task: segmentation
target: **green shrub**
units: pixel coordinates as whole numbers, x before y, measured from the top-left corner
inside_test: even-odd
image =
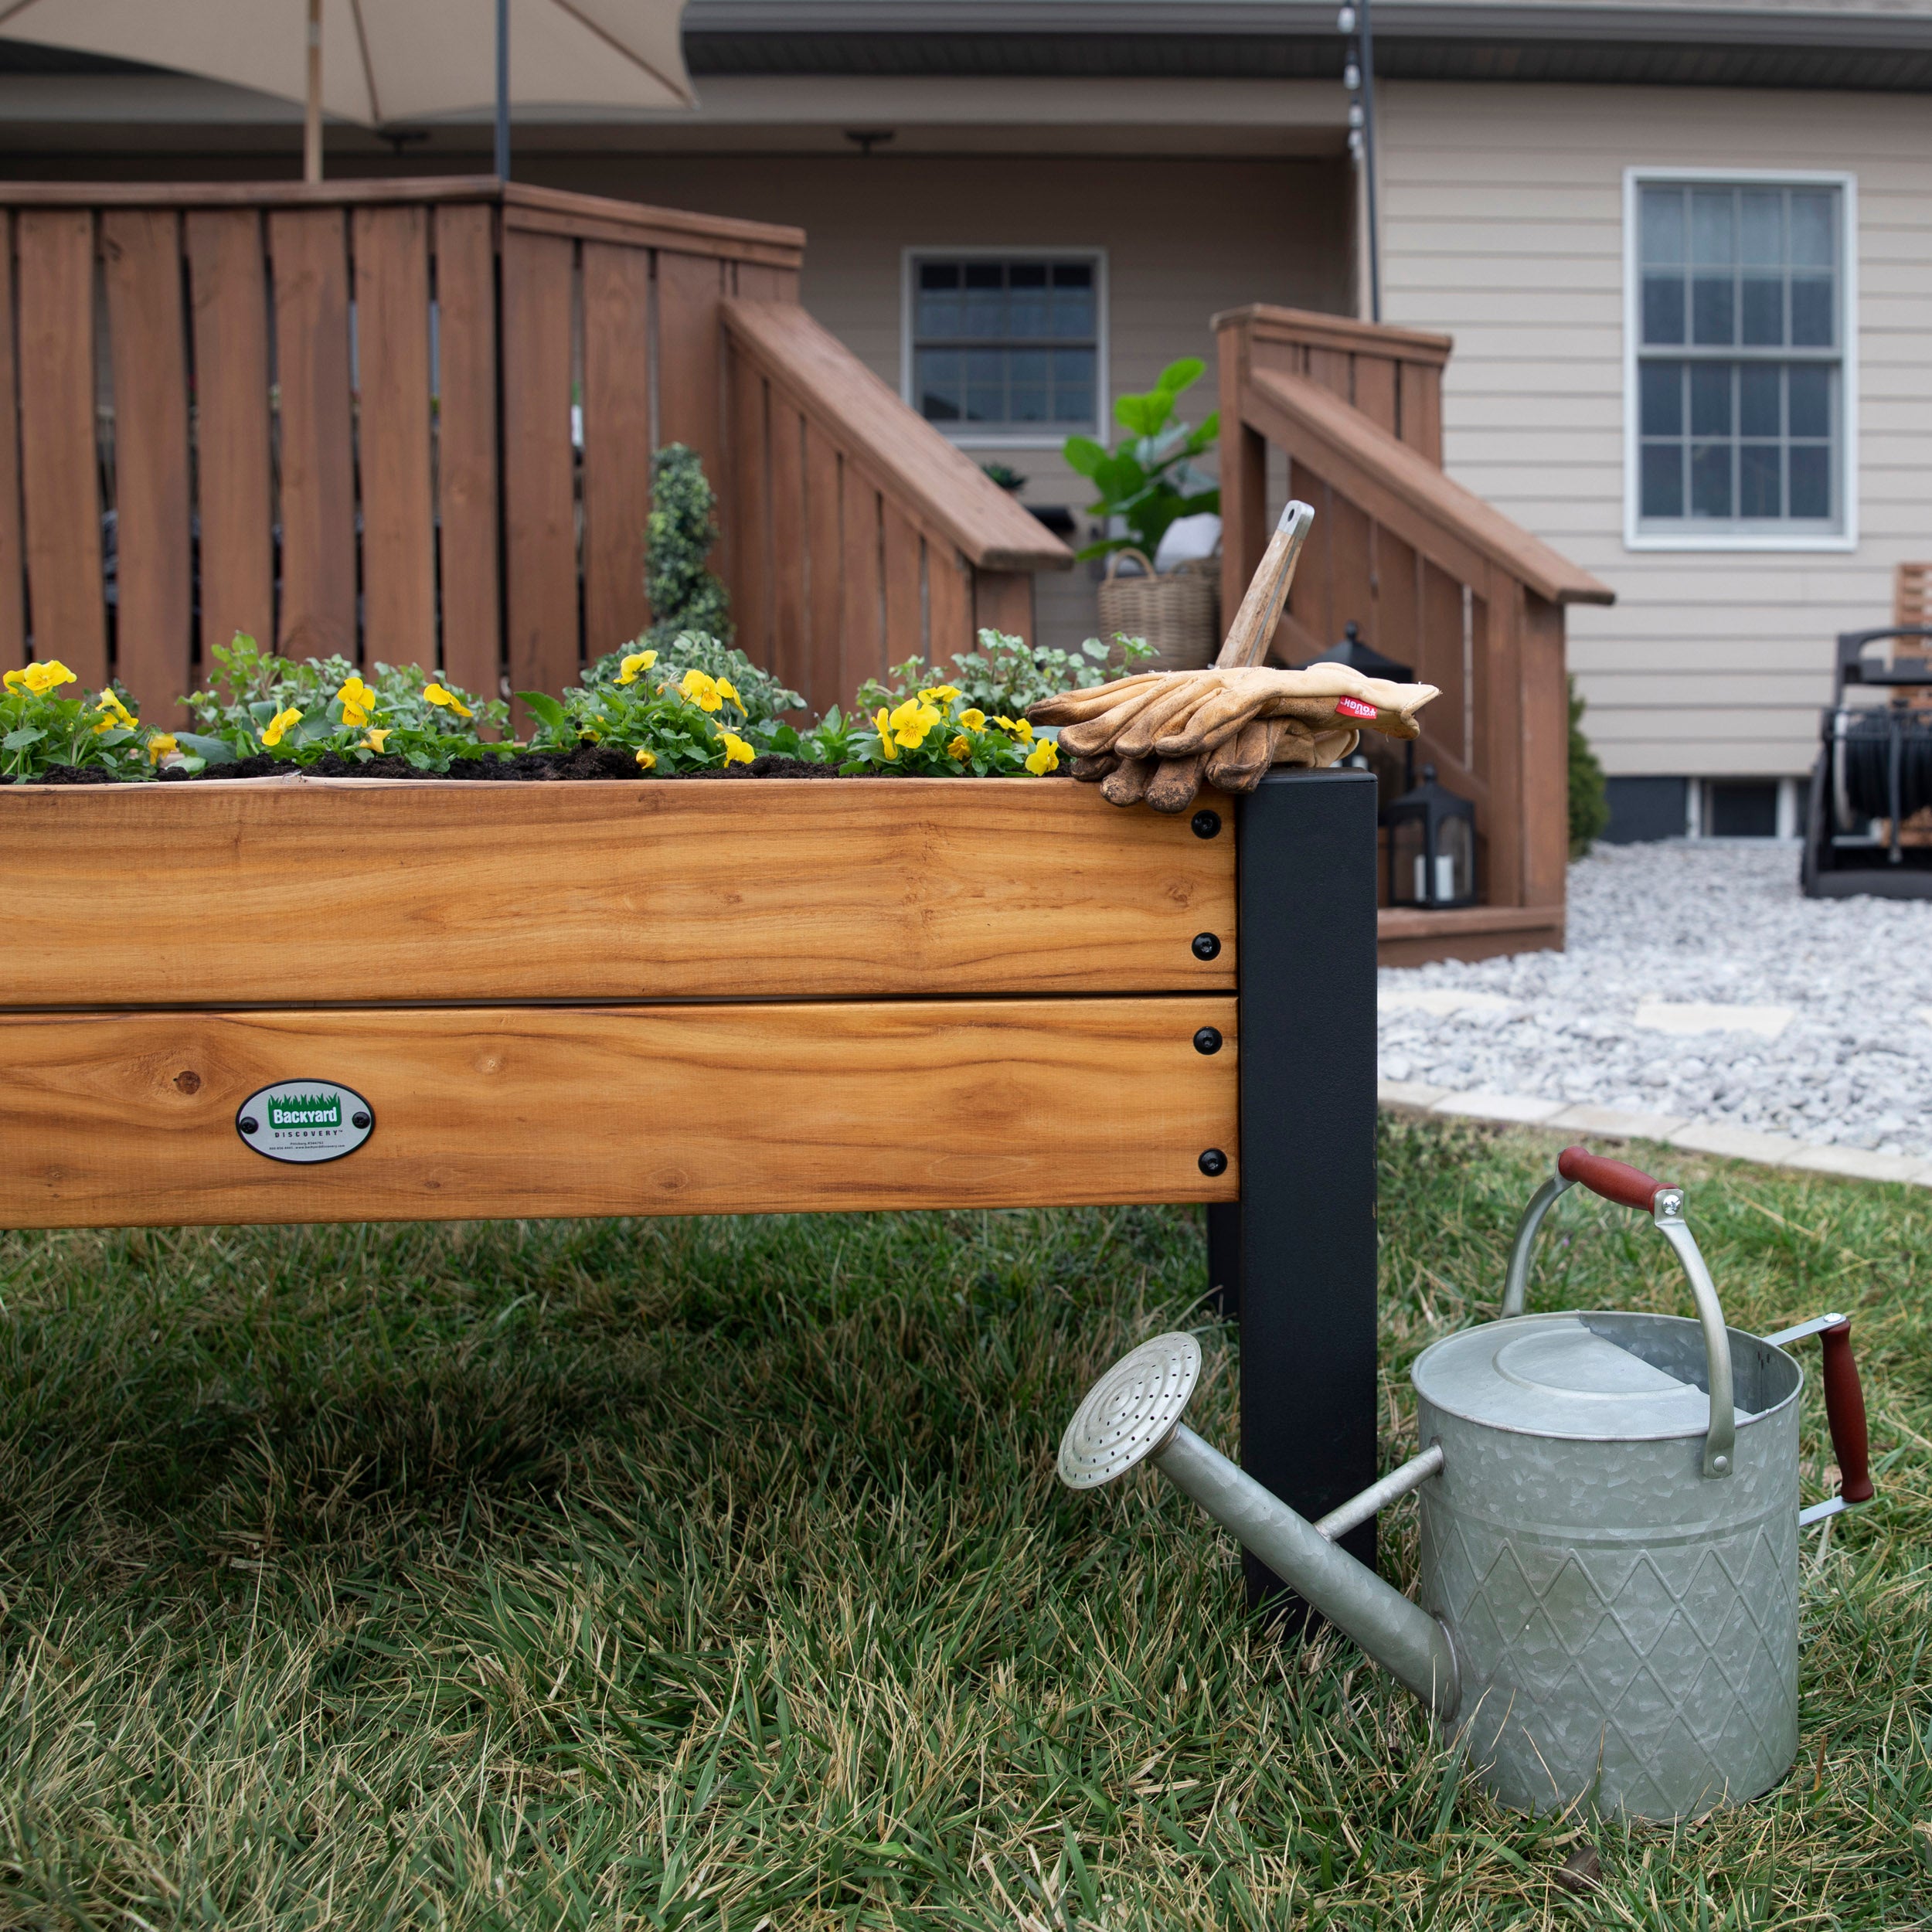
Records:
[[[726,588],[707,565],[718,535],[715,517],[716,498],[697,453],[681,443],[664,447],[652,457],[652,504],[646,526],[645,588],[654,619],[641,644],[664,651],[681,634],[700,634],[729,646],[734,635]]]
[[[1585,856],[1607,828],[1610,817],[1605,777],[1601,765],[1580,726],[1586,702],[1577,694],[1573,676],[1569,685],[1568,819],[1570,856],[1573,859]]]
[[[709,634],[681,631],[665,643],[653,644],[649,634],[619,651],[608,653],[586,670],[582,683],[592,689],[614,688],[621,682],[624,668],[648,651],[655,653],[652,682],[676,683],[689,671],[697,671],[713,681],[725,679],[736,688],[746,724],[756,730],[774,724],[782,712],[803,709],[805,700],[770,673],[754,665],[743,652]]]

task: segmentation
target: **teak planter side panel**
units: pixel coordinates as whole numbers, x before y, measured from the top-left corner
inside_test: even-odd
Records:
[[[1236,972],[1234,814],[1229,801],[1204,795],[1223,828],[1204,839],[1190,819],[1109,808],[1093,788],[1062,780],[692,781],[570,784],[289,780],[0,790],[0,832],[9,853],[8,917],[0,944],[0,1008],[872,997],[1232,990]],[[1216,934],[1219,952],[1203,961],[1191,949],[1198,933]]]
[[[1239,1195],[1236,1001],[1218,993],[1188,997],[577,1008],[547,1007],[0,1015],[0,1165],[9,1175],[8,1223],[22,1226],[200,1224],[1231,1201]],[[306,1078],[342,1082],[371,1104],[375,1131],[348,1157],[308,1167],[272,1161],[243,1145],[234,1126],[240,1104],[264,1085]],[[1219,1029],[1226,1044],[1206,1056],[1193,1043],[1202,1026]],[[1209,1148],[1226,1152],[1226,1170],[1209,1179],[1199,1161]]]

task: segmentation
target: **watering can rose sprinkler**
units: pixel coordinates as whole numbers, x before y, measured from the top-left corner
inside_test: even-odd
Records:
[[[1200,1369],[1199,1345],[1185,1333],[1160,1336],[1126,1355],[1089,1392],[1061,1440],[1058,1473],[1073,1488],[1099,1487],[1146,1459],[1463,1736],[1480,1780],[1499,1803],[1522,1811],[1560,1810],[1592,1791],[1604,1811],[1668,1821],[1760,1795],[1785,1774],[1798,1747],[1798,1536],[1801,1526],[1870,1498],[1864,1407],[1845,1316],[1830,1314],[1763,1338],[1730,1328],[1684,1215],[1684,1192],[1623,1164],[1571,1148],[1528,1206],[1509,1264],[1502,1318],[1436,1341],[1413,1364],[1422,1453],[1315,1523],[1303,1519],[1189,1429],[1181,1418]],[[1575,1184],[1649,1216],[1679,1257],[1697,1308],[1696,1319],[1617,1311],[1524,1315],[1532,1246],[1549,1207]],[[1336,1539],[1411,1489],[1422,1507],[1420,1600],[1412,1601],[1339,1547]],[[1800,1366],[1786,1346],[1819,1334],[1828,1417],[1842,1479],[1839,1495],[1801,1512],[1798,1507]]]

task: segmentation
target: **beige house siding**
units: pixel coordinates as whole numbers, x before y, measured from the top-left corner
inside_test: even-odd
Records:
[[[1444,390],[1445,461],[1455,477],[1612,585],[1617,605],[1570,613],[1570,662],[1590,707],[1587,727],[1611,774],[1786,775],[1809,770],[1837,631],[1889,622],[1894,563],[1932,554],[1932,146],[1922,97],[1732,90],[1386,83],[1379,91],[1385,317],[1455,335]],[[1624,543],[1623,175],[1628,167],[1844,171],[1856,177],[1859,366],[1858,547],[1852,553],[1635,552]]]
[[[1347,175],[1327,160],[889,155],[868,157],[789,155],[768,159],[659,155],[535,158],[526,176],[549,184],[699,210],[800,224],[808,234],[802,298],[813,312],[895,389],[900,384],[902,261],[906,247],[1058,247],[1104,250],[1107,262],[1110,379],[1115,394],[1146,388],[1167,362],[1191,353],[1208,362],[1208,373],[1187,399],[1196,421],[1214,406],[1214,344],[1209,320],[1216,311],[1257,299],[1339,311],[1350,305]],[[1066,648],[1097,628],[1095,583],[1087,566],[1039,579],[1039,618],[1043,640]],[[1006,461],[1030,479],[1022,502],[1082,507],[1091,487],[1066,468],[1056,450],[974,447],[975,460]]]

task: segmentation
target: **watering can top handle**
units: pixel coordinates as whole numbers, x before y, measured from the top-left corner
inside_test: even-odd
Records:
[[[1649,1213],[1676,1253],[1693,1294],[1706,1349],[1710,1415],[1702,1464],[1706,1477],[1728,1477],[1733,1466],[1735,1429],[1732,1369],[1727,1328],[1713,1283],[1690,1230],[1682,1219],[1685,1196],[1681,1186],[1658,1181],[1632,1166],[1573,1146],[1560,1155],[1557,1174],[1543,1184],[1532,1198],[1519,1226],[1509,1260],[1501,1314],[1505,1319],[1523,1313],[1533,1244],[1548,1210],[1573,1185],[1582,1185],[1607,1201]]]

